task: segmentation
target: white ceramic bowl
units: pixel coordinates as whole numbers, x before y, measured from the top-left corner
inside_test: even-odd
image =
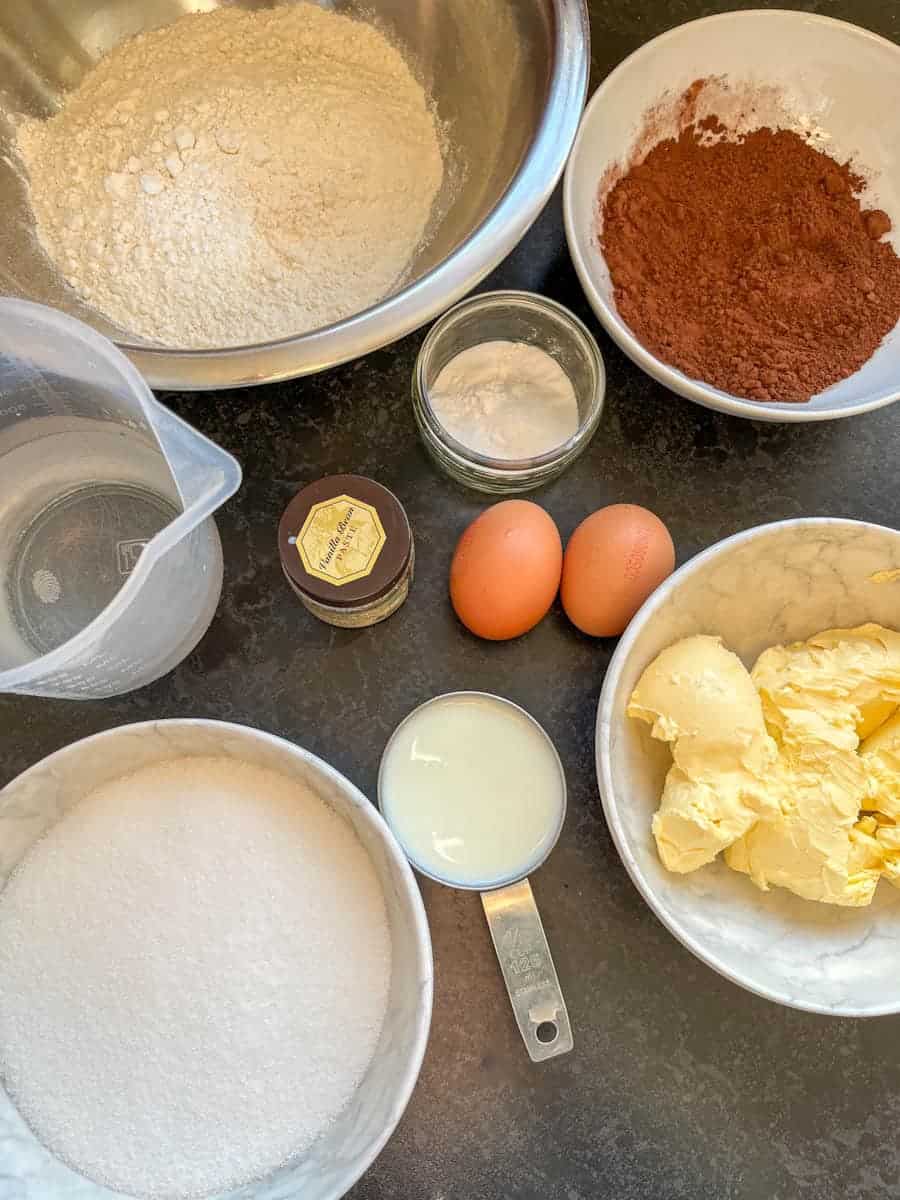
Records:
[[[595,313],[615,341],[642,369],[673,391],[706,407],[757,420],[799,422],[835,419],[881,407],[900,398],[900,324],[861,370],[804,404],[752,402],[691,379],[658,359],[641,345],[616,312],[608,270],[597,243],[598,188],[605,169],[628,159],[647,109],[667,91],[678,96],[693,80],[713,74],[777,87],[782,93],[775,120],[782,127],[810,133],[836,158],[853,157],[876,176],[867,193],[866,205],[884,208],[894,220],[893,245],[900,251],[900,122],[872,120],[872,112],[900,112],[900,47],[862,29],[825,17],[789,11],[755,10],[717,15],[682,25],[648,42],[617,67],[598,88],[585,112],[565,174],[564,213],[569,249],[583,287]]]
[[[335,1200],[353,1185],[378,1155],[399,1121],[417,1080],[427,1041],[431,1017],[433,973],[430,937],[422,899],[408,862],[377,810],[351,783],[319,758],[280,738],[239,725],[206,720],[178,719],[123,726],[76,742],[25,771],[0,792],[0,887],[31,844],[72,806],[97,786],[144,766],[182,756],[224,756],[266,767],[302,782],[348,821],[369,853],[384,890],[392,940],[393,963],[387,1013],[374,1058],[353,1099],[335,1123],[304,1155],[263,1181],[249,1184],[216,1200]],[[124,1200],[124,1196],[89,1182],[53,1157],[34,1137],[4,1092],[0,1090],[0,1144],[4,1148],[0,1196],[40,1195],[41,1200]]]
[[[685,876],[667,872],[659,861],[650,827],[671,758],[670,747],[652,739],[647,724],[626,717],[626,703],[643,670],[663,648],[690,634],[718,634],[749,666],[766,646],[808,637],[825,629],[874,621],[893,628],[900,624],[900,582],[875,584],[869,578],[878,570],[900,567],[900,531],[842,519],[810,518],[757,527],[720,542],[688,562],[656,590],[632,620],[613,656],[602,690],[596,729],[597,771],[606,818],[622,860],[648,904],[669,930],[703,961],[739,985],[781,1004],[834,1015],[871,1016],[900,1011],[900,891],[882,880],[870,908],[839,908],[801,899],[780,888],[764,893],[720,861]]]

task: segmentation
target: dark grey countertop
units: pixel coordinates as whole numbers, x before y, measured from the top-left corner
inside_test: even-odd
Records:
[[[457,535],[486,502],[435,473],[419,443],[410,411],[409,379],[421,334],[322,376],[248,391],[163,397],[184,417],[241,459],[246,483],[218,518],[226,556],[225,594],[210,632],[186,662],[157,684],[122,699],[78,703],[0,696],[0,786],[44,755],[95,731],[142,719],[192,715],[240,721],[281,734],[324,756],[372,797],[380,752],[393,727],[414,705],[441,691],[468,687],[498,692],[522,704],[546,726],[560,750],[569,782],[569,813],[562,841],[533,881],[573,1020],[575,1052],[541,1067],[530,1066],[511,1016],[477,896],[422,884],[435,944],[436,990],[432,1036],[421,1079],[395,1137],[352,1194],[353,1200],[809,1200],[900,1198],[900,1016],[864,1022],[824,1018],[777,1007],[733,986],[694,959],[651,915],[618,859],[602,817],[594,771],[593,732],[598,694],[614,643],[582,638],[556,610],[528,637],[506,645],[479,643],[458,626],[447,603],[447,569]],[[726,535],[760,523],[800,515],[841,515],[900,527],[900,407],[834,423],[789,426],[752,423],[708,412],[664,391],[624,358],[596,327],[567,258],[558,195],[521,245],[486,285],[537,289],[571,306],[598,334],[608,367],[607,410],[591,449],[567,475],[535,497],[554,515],[565,538],[586,513],[613,501],[634,501],[658,512],[671,528],[681,562]],[[294,491],[317,475],[350,470],[372,475],[396,491],[407,507],[417,538],[418,574],[408,605],[383,626],[355,632],[333,631],[305,614],[280,575],[275,535],[279,515]],[[592,0],[594,82],[637,46],[673,24],[735,5],[690,0]],[[882,0],[822,1],[798,6],[846,18],[900,41],[900,5]]]

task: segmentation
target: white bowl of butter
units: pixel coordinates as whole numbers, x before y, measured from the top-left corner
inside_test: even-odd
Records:
[[[823,631],[854,630],[866,625],[900,629],[900,531],[843,519],[810,518],[762,526],[725,540],[690,560],[651,596],[623,634],[604,681],[596,730],[597,770],[606,817],[623,862],[653,911],[688,949],[728,979],[775,1002],[832,1015],[873,1016],[900,1011],[900,815],[893,835],[889,816],[853,818],[847,871],[834,871],[831,851],[818,855],[847,811],[847,791],[856,788],[862,812],[891,805],[892,783],[883,784],[881,800],[874,796],[870,768],[861,783],[852,758],[863,758],[867,740],[892,714],[900,678],[895,672],[896,641],[884,652],[882,636],[872,631],[815,641]],[[683,823],[677,786],[712,777],[717,797],[709,811],[715,822]],[[872,655],[880,655],[882,684],[860,691],[817,675],[821,659],[866,677]],[[813,645],[785,656],[773,650],[755,671],[754,682],[708,638],[717,639],[750,670],[765,650],[813,639]],[[654,829],[675,747],[686,778],[676,771]],[[881,733],[881,756],[900,770],[900,728],[894,761]],[[694,736],[676,744],[670,739],[687,729]],[[848,716],[848,707],[862,698],[862,710]],[[644,674],[665,650],[660,669]]]

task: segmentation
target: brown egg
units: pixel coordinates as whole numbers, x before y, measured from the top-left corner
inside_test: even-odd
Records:
[[[489,640],[505,640],[517,637],[531,629],[546,615],[558,591],[562,568],[562,544],[556,524],[546,511],[534,503],[520,500],[509,500],[493,505],[472,522],[461,537],[455,551],[450,570],[450,598],[457,616],[472,633]]]
[[[561,587],[561,600],[567,616],[583,633],[599,637],[620,635],[646,598],[674,570],[675,558],[673,542],[665,524],[651,512],[639,506],[628,504],[617,504],[600,509],[585,519],[573,533],[566,548]]]

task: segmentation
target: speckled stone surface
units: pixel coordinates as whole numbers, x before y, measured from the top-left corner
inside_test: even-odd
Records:
[[[175,410],[241,459],[246,484],[218,518],[227,560],[225,590],[218,617],[196,652],[169,677],[127,698],[86,704],[0,697],[0,785],[44,755],[88,733],[130,721],[187,714],[242,721],[289,737],[328,760],[372,796],[380,752],[394,725],[418,702],[453,687],[494,690],[522,704],[545,725],[559,748],[569,781],[569,815],[560,844],[533,882],[569,1005],[576,1047],[572,1054],[537,1068],[529,1064],[510,1013],[477,897],[423,884],[436,956],[434,1024],[421,1080],[395,1137],[351,1195],[353,1200],[862,1200],[900,1197],[900,1016],[861,1022],[805,1015],[745,994],[696,961],[654,918],[624,872],[602,818],[594,773],[593,729],[600,686],[614,643],[583,639],[556,610],[526,639],[507,645],[478,644],[455,623],[446,598],[447,569],[455,538],[485,503],[435,474],[418,442],[407,389],[420,335],[320,377],[243,392],[163,397]],[[536,497],[554,514],[565,538],[588,511],[615,500],[645,504],[667,520],[682,561],[727,534],[770,520],[803,515],[840,515],[900,526],[900,406],[830,425],[760,425],[707,412],[673,396],[641,374],[598,332],[609,375],[607,411],[589,452],[568,474]],[[333,630],[309,618],[282,580],[275,537],[279,514],[295,490],[319,474],[349,470],[371,474],[396,491],[406,505],[417,537],[417,576],[410,602],[384,626],[353,632]],[[735,5],[682,0],[592,0],[594,82],[643,41],[676,23]],[[557,196],[523,243],[486,285],[539,289],[569,305],[597,331],[567,257]],[[900,40],[900,6],[869,0],[790,5],[856,21]]]

